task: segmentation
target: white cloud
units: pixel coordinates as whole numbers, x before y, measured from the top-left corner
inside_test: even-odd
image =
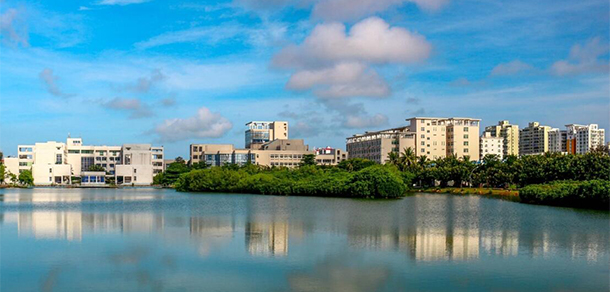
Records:
[[[192,42],[205,39],[210,43],[215,44],[222,40],[233,38],[244,33],[241,27],[237,25],[222,25],[224,26],[208,27],[195,27],[184,30],[168,32],[151,38],[145,41],[139,42],[135,44],[135,47],[142,50],[170,44]]]
[[[26,27],[20,20],[20,13],[15,9],[11,8],[6,10],[5,12],[0,15],[0,34],[3,43],[15,46],[22,45],[20,46],[29,47],[28,36]]]
[[[349,21],[356,20],[388,10],[389,8],[398,6],[410,2],[412,2],[416,4],[421,8],[428,11],[436,11],[450,1],[448,0],[320,0],[314,7],[312,13],[314,17],[326,20]]]
[[[345,120],[343,124],[346,128],[365,128],[378,127],[383,126],[388,124],[388,117],[382,114],[376,114],[372,116],[362,115],[348,115]]]
[[[534,68],[530,65],[519,60],[513,60],[513,61],[506,63],[499,64],[492,69],[491,74],[493,76],[511,75],[515,75],[515,74],[533,69]]]
[[[183,119],[178,118],[166,120],[155,128],[154,131],[160,138],[163,141],[173,142],[195,138],[216,138],[221,137],[230,130],[233,126],[231,122],[219,113],[214,113],[205,107],[200,107],[195,116],[189,118]]]
[[[333,98],[355,96],[384,97],[389,95],[390,89],[386,82],[378,75],[376,71],[359,63],[340,63],[331,68],[316,69],[299,71],[292,75],[285,87],[292,90],[305,90],[314,89],[317,96],[325,98]]]
[[[133,4],[137,4],[144,3],[149,1],[151,0],[103,0],[99,2],[98,5],[116,5],[123,6]]]
[[[602,43],[599,37],[597,37],[590,40],[583,45],[579,44],[574,45],[571,49],[568,59],[555,62],[551,68],[551,73],[560,76],[593,73],[609,73],[609,67],[608,60],[602,57],[608,54],[608,43],[604,42]]]
[[[384,97],[390,94],[390,87],[382,77],[373,69],[370,65],[401,64],[408,64],[424,60],[430,55],[431,47],[424,37],[400,27],[390,27],[383,19],[372,17],[355,24],[346,34],[346,28],[343,24],[337,23],[321,24],[315,27],[311,34],[299,45],[291,45],[280,51],[273,59],[273,64],[278,67],[295,70],[286,86],[290,90],[306,90],[313,89],[316,95],[323,98],[348,97],[354,96],[375,97]]]
[[[302,67],[329,62],[362,61],[376,64],[397,63],[410,63],[425,60],[430,56],[431,46],[424,37],[400,27],[392,27],[383,20],[377,17],[371,17],[353,25],[346,35],[346,26],[340,23],[321,24],[315,27],[311,34],[307,37],[301,45],[287,47],[274,57],[273,63],[280,67]]]
[[[59,79],[59,77],[55,76],[54,77],[53,70],[49,68],[44,68],[39,74],[39,79],[44,83],[46,88],[49,93],[55,96],[66,98],[73,96],[72,94],[68,94],[63,92],[58,86],[56,83]]]
[[[142,103],[139,99],[135,98],[125,98],[117,97],[102,104],[105,108],[130,112],[129,119],[135,119],[148,117],[153,116],[153,114],[148,105]]]

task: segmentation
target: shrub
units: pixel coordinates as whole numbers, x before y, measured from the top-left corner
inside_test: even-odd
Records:
[[[576,207],[583,207],[601,209],[610,209],[610,181],[602,180],[592,180],[588,181],[559,181],[548,184],[544,184],[530,185],[525,187],[520,190],[519,195],[522,202],[536,204]]]

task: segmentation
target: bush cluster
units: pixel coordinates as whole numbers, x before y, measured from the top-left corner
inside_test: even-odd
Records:
[[[547,184],[539,184],[529,185],[521,189],[519,194],[522,202],[528,203],[549,205],[603,209],[610,209],[610,181],[606,180],[590,180],[588,181],[558,181]]]
[[[228,166],[194,170],[180,176],[174,186],[178,191],[250,193],[272,195],[313,196],[364,198],[395,198],[403,196],[407,188],[407,184],[397,169],[392,166],[372,165],[356,170],[347,170],[339,167],[327,168],[312,166],[303,166],[297,169],[277,168],[263,168],[251,165],[242,167]]]

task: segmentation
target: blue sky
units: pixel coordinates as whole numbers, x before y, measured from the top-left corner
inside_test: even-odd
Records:
[[[345,138],[364,131],[404,125],[405,119],[414,116],[462,116],[480,118],[489,126],[504,118],[523,127],[532,121],[560,128],[569,123],[596,123],[610,129],[609,28],[609,5],[607,0],[564,1],[390,0],[270,0],[200,1],[126,0],[58,1],[20,1],[0,0],[0,149],[10,155],[16,154],[17,145],[50,140],[63,141],[68,134],[83,137],[86,144],[109,145],[128,143],[151,143],[165,146],[168,157],[187,156],[189,143],[233,143],[243,148],[244,124],[251,120],[288,120],[291,138],[302,138],[312,147],[345,147]]]

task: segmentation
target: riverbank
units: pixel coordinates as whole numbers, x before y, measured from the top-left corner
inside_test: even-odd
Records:
[[[519,191],[517,190],[496,189],[490,188],[480,188],[460,187],[462,188],[454,187],[447,187],[443,188],[437,187],[438,188],[433,188],[413,189],[409,191],[414,192],[440,193],[455,194],[463,194],[486,195],[498,196],[509,197],[519,197]]]

